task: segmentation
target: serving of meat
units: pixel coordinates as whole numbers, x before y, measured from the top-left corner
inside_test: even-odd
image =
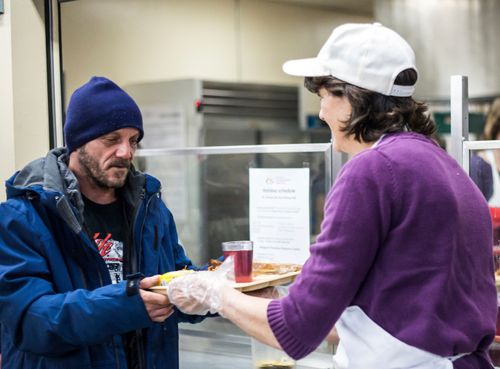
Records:
[[[209,271],[213,271],[217,269],[222,263],[222,262],[216,259],[210,259],[209,266],[208,264],[208,269]]]
[[[301,265],[297,264],[283,263],[275,263],[261,262],[255,261],[257,262],[253,262],[253,275],[278,274],[282,274],[299,271],[301,270]]]

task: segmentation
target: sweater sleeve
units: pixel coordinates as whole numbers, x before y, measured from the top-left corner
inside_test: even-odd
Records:
[[[300,359],[315,349],[327,335],[346,307],[350,305],[374,261],[378,249],[390,227],[393,199],[398,193],[390,163],[382,154],[374,150],[367,150],[352,159],[345,165],[327,198],[325,205],[325,215],[317,241],[310,249],[310,256],[304,265],[301,273],[289,290],[289,296],[272,302],[268,305],[267,316],[271,329],[283,349],[294,359]]]

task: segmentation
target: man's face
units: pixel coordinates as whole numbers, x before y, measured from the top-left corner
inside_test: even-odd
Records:
[[[89,142],[77,150],[77,157],[78,163],[83,173],[97,186],[105,189],[122,187],[125,183],[133,157],[137,148],[140,134],[138,130],[134,128],[123,128],[97,138]]]

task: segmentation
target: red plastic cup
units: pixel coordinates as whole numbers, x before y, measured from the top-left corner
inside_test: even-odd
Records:
[[[225,258],[232,255],[234,259],[234,269],[235,281],[238,283],[251,282],[252,280],[253,247],[253,241],[229,241],[222,243],[222,250]]]

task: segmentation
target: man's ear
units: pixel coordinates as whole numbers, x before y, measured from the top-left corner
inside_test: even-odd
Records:
[[[78,167],[78,158],[77,160],[78,154],[79,148],[74,150],[68,155],[68,167],[73,173]]]

